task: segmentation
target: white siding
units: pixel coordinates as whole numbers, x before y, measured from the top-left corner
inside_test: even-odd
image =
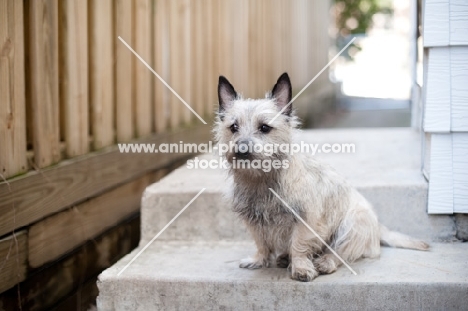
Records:
[[[425,0],[423,4],[424,67],[423,104],[423,128],[426,136],[423,158],[424,162],[423,173],[429,180],[429,193],[428,212],[436,214],[468,213],[468,0]]]
[[[454,213],[468,213],[468,177],[467,179],[468,171],[468,133],[454,133],[452,138],[453,148],[453,179],[454,191]]]
[[[428,53],[427,78],[425,89],[426,89],[426,96],[424,126],[424,130],[427,132],[437,132],[446,133],[450,132],[451,126],[451,108],[450,110],[451,97],[450,88],[451,90],[450,67],[450,52],[449,47],[438,47],[429,49]]]
[[[428,212],[435,214],[453,214],[453,181],[452,164],[452,134],[433,134],[431,138],[430,183],[429,182]]]
[[[449,47],[433,47],[428,49],[427,56],[427,67],[425,91],[425,106],[424,129],[427,132],[437,133],[464,132],[468,132],[468,46],[451,46]]]
[[[450,32],[449,16],[450,12],[449,4],[449,0],[426,0],[424,5],[423,28],[423,41],[425,47],[444,46],[448,46],[450,38],[449,34]]]
[[[424,4],[423,30],[424,42],[424,47],[430,47],[456,45],[468,45],[468,1],[464,0],[426,0]]]
[[[468,0],[450,0],[450,45],[468,45]]]
[[[464,46],[462,47],[450,47],[450,60],[451,82],[451,86],[450,90],[451,94],[451,129],[454,133],[459,131],[468,132],[468,46]]]

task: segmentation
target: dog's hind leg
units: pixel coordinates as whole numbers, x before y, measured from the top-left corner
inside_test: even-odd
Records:
[[[377,218],[370,208],[359,208],[349,210],[339,227],[332,242],[331,246],[340,257],[347,262],[352,262],[362,257],[374,258],[380,256],[380,247],[379,226]],[[320,256],[313,261],[315,266],[320,273],[325,274],[334,272],[343,263],[336,256],[327,250]]]

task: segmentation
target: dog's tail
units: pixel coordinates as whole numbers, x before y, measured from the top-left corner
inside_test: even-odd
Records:
[[[416,239],[395,231],[391,231],[386,227],[380,224],[380,241],[382,245],[393,247],[411,249],[425,251],[429,249],[429,244],[421,240]]]

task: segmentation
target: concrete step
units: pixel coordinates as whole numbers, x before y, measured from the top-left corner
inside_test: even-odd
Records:
[[[428,215],[426,211],[428,186],[421,172],[420,148],[421,144],[419,134],[410,128],[402,129],[357,129],[335,130],[313,130],[303,131],[297,139],[306,143],[354,143],[356,152],[352,154],[331,154],[317,153],[316,157],[330,164],[345,177],[373,204],[381,222],[392,229],[430,241],[445,241],[454,239],[456,232],[454,221],[449,215]],[[160,239],[167,240],[244,240],[249,238],[243,226],[222,199],[227,177],[225,172],[219,169],[189,169],[183,166],[159,182],[147,188],[142,201],[142,239],[147,241],[154,237],[179,211],[188,202],[203,188],[207,189],[165,233]],[[213,155],[204,155],[199,159],[210,159]]]
[[[273,268],[250,270],[238,268],[239,260],[253,254],[255,247],[251,242],[220,241],[216,242],[168,242],[156,241],[119,276],[116,275],[135,255],[142,247],[138,248],[100,275],[98,285],[100,293],[97,302],[98,310],[109,310],[465,310],[468,303],[468,262],[466,258],[468,243],[457,243],[433,244],[430,252],[383,248],[380,259],[364,259],[350,265],[359,275],[354,275],[345,267],[341,266],[335,274],[320,276],[310,283],[303,283],[291,280],[287,269]]]
[[[431,241],[432,249],[428,252],[383,248],[381,258],[377,260],[364,259],[352,264],[358,275],[354,275],[344,266],[332,275],[320,276],[311,283],[293,282],[285,269],[270,268],[253,271],[238,268],[239,260],[253,254],[255,249],[245,228],[222,199],[227,175],[220,169],[189,169],[183,166],[159,182],[147,188],[142,199],[142,235],[140,247],[99,276],[98,310],[325,310],[336,309],[356,310],[375,309],[398,310],[451,310],[464,309],[468,304],[468,262],[466,258],[468,243],[434,243],[454,239],[455,227],[452,217],[426,215],[428,185],[420,173],[420,136],[410,129],[392,129],[303,131],[299,139],[309,143],[354,143],[357,151],[353,154],[316,154],[322,160],[331,164],[364,194],[373,203],[381,222],[392,229]],[[207,188],[168,229],[119,276],[119,271],[203,188]],[[213,155],[204,155],[209,160]]]

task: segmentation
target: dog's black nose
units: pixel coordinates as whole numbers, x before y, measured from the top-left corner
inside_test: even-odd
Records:
[[[246,157],[250,154],[250,150],[249,141],[245,140],[241,141],[240,140],[237,144],[236,156],[241,157]]]

